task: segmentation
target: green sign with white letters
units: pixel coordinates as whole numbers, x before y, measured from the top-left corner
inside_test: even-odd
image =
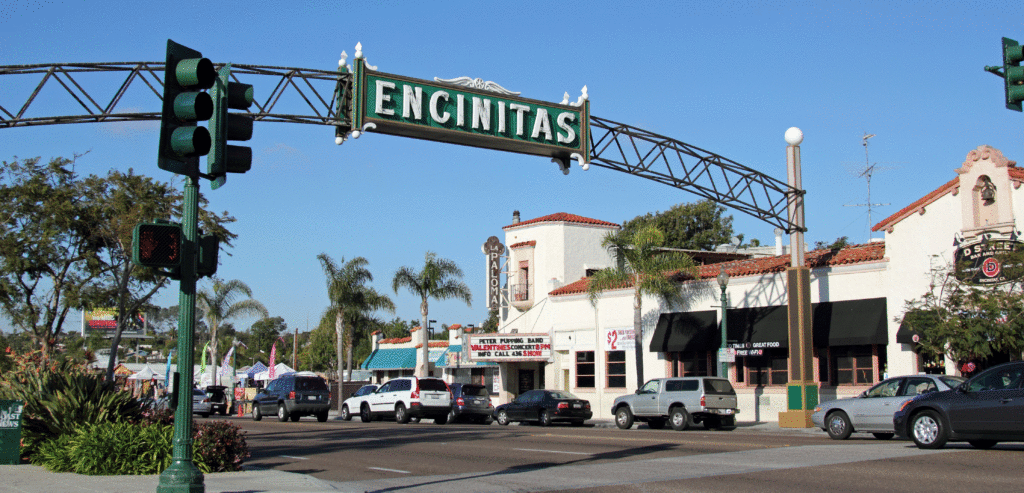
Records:
[[[585,163],[589,158],[589,102],[584,96],[574,103],[561,104],[532,100],[512,95],[495,84],[461,77],[468,85],[458,85],[449,81],[428,81],[374,71],[366,68],[364,59],[357,58],[354,65],[355,79],[353,125],[354,130],[369,129],[382,133],[534,155],[555,157],[567,160],[577,153]],[[485,88],[497,88],[498,92]]]

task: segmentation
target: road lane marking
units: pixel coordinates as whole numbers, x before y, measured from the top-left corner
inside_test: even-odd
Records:
[[[309,458],[305,457],[294,456],[284,455],[279,456],[279,457],[295,459],[302,460],[309,460]]]
[[[530,434],[531,437],[573,438],[578,439],[584,438],[588,440],[634,441],[641,442],[656,442],[660,444],[668,443],[677,445],[692,444],[729,446],[738,445],[747,448],[755,447],[769,449],[777,447],[781,445],[749,445],[740,441],[734,442],[712,441],[702,440],[698,438],[687,439],[683,437],[679,440],[667,440],[663,438],[625,437],[604,436],[584,437],[577,435],[563,435],[547,433],[548,434]],[[780,446],[791,446],[788,444],[784,444]]]
[[[568,451],[543,450],[539,449],[532,449],[516,448],[513,450],[532,452],[552,453],[563,454],[581,455],[585,455],[589,456],[594,454],[589,453]]]
[[[369,469],[388,472],[392,472],[404,474],[411,474],[411,472],[407,471],[393,469],[374,467],[368,467],[368,470]]]

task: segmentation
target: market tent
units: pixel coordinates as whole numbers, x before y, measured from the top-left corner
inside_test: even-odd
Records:
[[[150,380],[154,379],[159,380],[165,380],[165,376],[152,370],[148,365],[140,371],[128,377],[128,380]]]
[[[293,373],[296,371],[284,363],[278,363],[275,367],[275,378],[287,373]],[[270,380],[269,375],[269,369],[261,372],[255,375],[254,379],[262,381]]]
[[[267,366],[261,362],[257,362],[246,371],[246,375],[247,379],[254,379],[257,374],[268,370]]]

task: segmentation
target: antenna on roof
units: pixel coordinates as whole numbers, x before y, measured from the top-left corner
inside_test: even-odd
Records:
[[[867,207],[868,237],[868,242],[872,241],[872,234],[870,229],[872,225],[872,213],[875,207],[891,205],[888,203],[872,203],[871,198],[871,179],[874,172],[890,168],[877,168],[877,163],[871,164],[869,159],[868,148],[868,140],[876,136],[875,134],[868,134],[865,132],[862,139],[865,150],[865,166],[860,172],[858,176],[866,179],[867,185],[867,199],[866,203],[860,204],[845,204],[844,207]]]

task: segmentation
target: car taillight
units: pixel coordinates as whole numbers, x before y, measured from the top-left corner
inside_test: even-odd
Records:
[[[420,391],[418,379],[414,379],[415,385],[415,387],[411,394],[411,399],[419,399],[420,397]]]
[[[209,403],[211,399],[207,398],[202,401],[204,403]]]
[[[463,397],[459,397],[456,401],[456,404],[460,406],[464,406],[465,405],[465,401]]]
[[[701,407],[705,407],[706,405],[705,396],[702,395],[700,401],[700,405]]]
[[[557,406],[558,409],[567,409],[569,408],[569,404],[566,402],[559,402]]]
[[[584,404],[584,408],[589,410],[591,407],[590,403],[589,402],[585,402]]]
[[[293,391],[289,392],[289,399],[295,399],[295,393],[296,392]]]

